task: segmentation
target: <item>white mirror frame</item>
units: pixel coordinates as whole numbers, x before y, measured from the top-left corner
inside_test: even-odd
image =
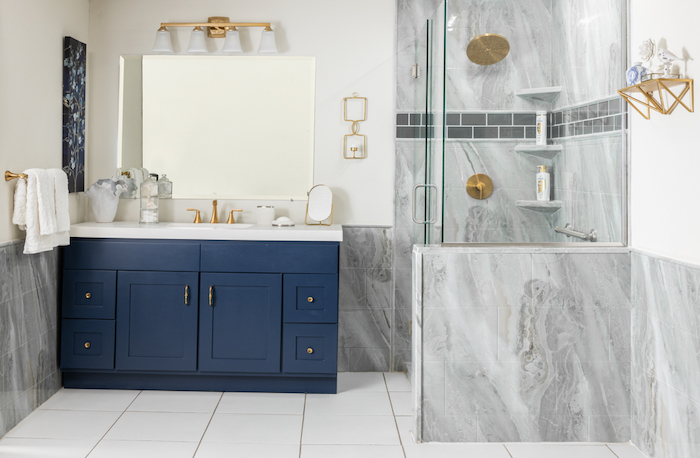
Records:
[[[333,195],[331,189],[324,185],[320,184],[311,188],[308,194],[307,208],[306,212],[305,221],[306,225],[319,225],[330,226],[333,222]],[[330,218],[330,223],[324,223],[324,222]],[[313,221],[310,224],[309,220]]]

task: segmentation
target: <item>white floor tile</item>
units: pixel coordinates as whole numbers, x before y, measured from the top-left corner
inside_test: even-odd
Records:
[[[202,442],[222,442],[272,444],[299,444],[300,440],[303,416],[293,415],[264,415],[242,414],[230,414],[216,413],[213,418]]]
[[[62,411],[54,410],[36,410],[21,422],[4,437],[12,437],[56,439],[99,440],[110,428],[120,416],[121,412]]]
[[[414,444],[404,445],[404,449],[406,453],[406,458],[436,458],[434,457],[447,458],[512,458],[502,443],[456,443],[452,444],[446,443],[423,443],[421,444]],[[568,458],[564,456],[560,458]]]
[[[633,445],[629,444],[608,444],[608,446],[614,453],[619,458],[648,458],[638,448]]]
[[[395,422],[393,416],[305,416],[302,440],[302,444],[341,445],[347,444],[378,445],[396,445],[400,444]]]
[[[608,447],[604,445],[593,444],[589,445],[573,444],[525,444],[507,443],[506,447],[512,456],[512,458],[606,458],[616,458],[614,453]]]
[[[343,372],[338,373],[337,384],[338,393],[353,391],[387,391],[385,381],[382,373],[378,372],[367,372],[363,373],[359,372]]]
[[[11,438],[5,437],[0,442],[0,458],[83,458],[87,456],[96,444],[98,440],[69,440],[47,439],[31,439]]]
[[[399,416],[411,416],[413,413],[413,409],[412,405],[413,401],[412,392],[390,392],[391,403],[393,408],[394,415]]]
[[[68,389],[62,388],[48,400],[38,408],[42,410],[78,410],[101,411],[124,411],[140,392],[139,390],[109,390],[87,389]]]
[[[122,458],[126,457],[131,458],[192,458],[198,445],[198,442],[169,442],[147,441],[118,441],[104,440],[99,443],[95,449],[89,456],[89,458]]]
[[[200,442],[212,414],[200,413],[172,413],[150,412],[125,412],[105,437],[106,440],[156,441],[171,442]]]
[[[396,421],[398,428],[401,440],[404,447],[407,445],[415,445],[414,437],[412,432],[414,428],[413,423],[413,418],[404,416],[402,417],[396,417]]]
[[[216,411],[218,413],[262,414],[281,414],[302,415],[304,411],[304,407],[305,395],[294,393],[240,393],[226,392],[223,396]]]
[[[128,408],[128,411],[155,412],[183,412],[206,413],[213,413],[222,396],[222,392],[200,392],[178,391],[142,391],[141,393]]]
[[[307,394],[305,416],[324,415],[378,415],[389,416],[393,415],[388,393],[384,392],[343,392],[336,394]]]
[[[202,443],[196,453],[195,458],[222,458],[226,457],[247,458],[299,458],[299,444],[255,444],[221,443]]]
[[[301,451],[301,458],[356,458],[360,457],[365,458],[404,458],[403,450],[400,445],[303,445]]]
[[[411,387],[410,383],[406,374],[401,372],[388,372],[383,374],[386,381],[387,387],[390,392],[397,391],[411,391]]]

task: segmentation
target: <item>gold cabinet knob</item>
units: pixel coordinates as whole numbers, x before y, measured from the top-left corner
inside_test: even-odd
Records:
[[[314,298],[310,296],[307,299],[308,302],[310,303],[314,302]]]
[[[86,298],[89,299],[91,298],[91,293],[89,292],[88,291],[85,295]]]
[[[85,342],[84,347],[87,349],[89,349],[91,346],[90,342]]]
[[[308,355],[309,354],[312,354],[314,352],[313,348],[309,347],[307,350]]]

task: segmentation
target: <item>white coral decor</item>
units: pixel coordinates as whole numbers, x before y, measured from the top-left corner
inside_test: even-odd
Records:
[[[648,39],[643,41],[639,48],[639,52],[640,58],[644,61],[650,61],[653,57],[655,53],[655,43],[652,39]]]

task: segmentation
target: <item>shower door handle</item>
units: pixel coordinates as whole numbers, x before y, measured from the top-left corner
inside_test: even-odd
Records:
[[[437,185],[431,184],[418,184],[413,187],[412,200],[412,217],[413,221],[417,224],[433,224],[438,222],[437,216],[428,220],[420,221],[417,218],[416,214],[417,190],[420,188],[425,188],[426,190],[429,188],[433,188],[437,194],[438,189]],[[427,204],[427,198],[426,200],[426,206]]]

